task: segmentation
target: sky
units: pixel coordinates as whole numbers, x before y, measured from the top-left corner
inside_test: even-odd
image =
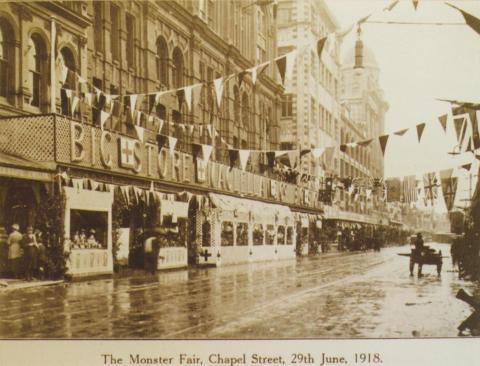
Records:
[[[364,45],[372,50],[380,67],[380,84],[385,93],[385,97],[390,107],[386,115],[385,128],[386,133],[414,126],[423,122],[427,123],[420,145],[417,139],[415,127],[402,137],[390,137],[388,143],[385,156],[385,176],[400,176],[424,173],[459,166],[464,163],[474,161],[474,169],[479,167],[472,154],[448,155],[455,144],[454,130],[450,120],[446,135],[437,121],[437,117],[450,111],[450,104],[435,99],[440,98],[480,102],[480,35],[466,25],[407,25],[373,24],[366,23],[362,27],[362,38]],[[373,12],[370,21],[388,21],[466,23],[460,12],[446,5],[444,1],[430,0],[420,0],[416,12],[410,0],[401,0],[391,12],[381,11],[393,1],[389,0],[325,0],[342,28]],[[480,0],[453,0],[449,2],[480,18]],[[342,54],[354,46],[357,32],[351,32],[346,38],[342,46]],[[459,200],[467,197],[469,188],[469,179],[462,179],[457,194]],[[462,178],[468,177],[463,170],[454,172]]]

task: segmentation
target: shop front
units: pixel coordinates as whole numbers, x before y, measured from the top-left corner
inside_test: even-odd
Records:
[[[104,192],[80,189],[72,187],[64,187],[65,199],[65,241],[66,251],[69,255],[67,262],[67,274],[73,277],[112,274],[113,270],[112,245],[112,214],[113,192]]]
[[[199,248],[199,264],[221,265],[271,260],[295,258],[295,232],[293,216],[290,209],[286,206],[271,204],[213,193],[209,193],[209,207],[204,207],[201,211],[198,222],[201,227],[202,237],[201,244]]]

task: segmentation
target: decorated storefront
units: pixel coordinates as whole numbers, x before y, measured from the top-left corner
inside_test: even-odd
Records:
[[[210,193],[209,198],[209,204],[200,211],[198,223],[201,227],[202,237],[201,244],[199,248],[200,264],[210,264],[218,266],[228,264],[282,259],[295,258],[295,244],[296,238],[293,215],[287,206],[270,204],[257,201]]]

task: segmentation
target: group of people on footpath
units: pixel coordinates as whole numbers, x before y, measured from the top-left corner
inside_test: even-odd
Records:
[[[31,281],[35,278],[39,279],[43,278],[46,259],[45,250],[45,246],[43,245],[42,234],[39,230],[35,230],[32,226],[27,227],[26,231],[23,235],[20,231],[20,228],[18,224],[13,224],[7,240],[8,254],[8,260],[7,273],[18,280],[23,278],[28,281]]]
[[[462,236],[454,240],[451,246],[451,257],[453,266],[458,268],[459,278],[478,280],[480,279],[480,234],[473,230],[467,230]]]
[[[338,251],[364,251],[371,250],[378,251],[386,245],[399,244],[403,244],[408,239],[409,231],[391,227],[374,227],[368,226],[356,225],[351,227],[345,227],[341,228],[329,227],[322,229],[322,234],[319,245],[322,253],[329,252],[331,243],[336,243]]]

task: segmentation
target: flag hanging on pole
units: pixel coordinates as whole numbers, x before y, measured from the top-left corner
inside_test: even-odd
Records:
[[[454,203],[456,194],[458,177],[452,177],[453,169],[448,169],[440,171],[441,186],[442,192],[447,210],[450,211],[452,210]]]
[[[410,176],[404,177],[402,184],[402,191],[403,201],[406,203],[416,202],[417,200],[417,182],[416,177],[417,176],[414,175]]]
[[[432,205],[434,204],[434,200],[438,197],[438,180],[435,172],[431,172],[433,173],[428,173],[424,174],[423,179],[424,186],[425,198],[426,201],[430,201]]]

